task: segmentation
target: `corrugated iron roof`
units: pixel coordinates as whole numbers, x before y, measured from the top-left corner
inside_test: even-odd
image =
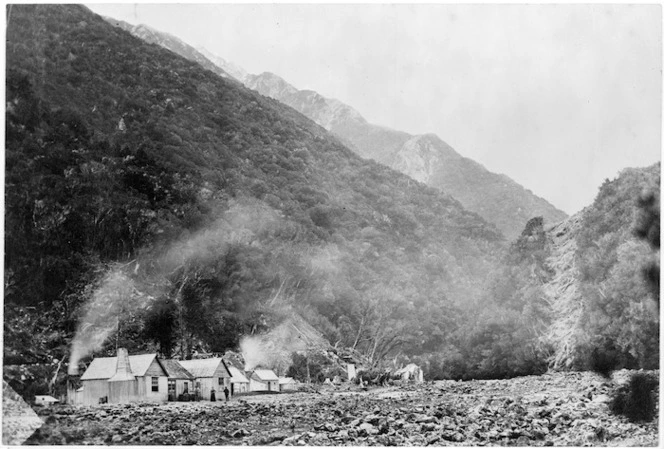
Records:
[[[183,360],[179,361],[180,365],[186,369],[192,376],[196,378],[213,377],[219,366],[221,364],[226,374],[227,375],[222,377],[231,377],[231,374],[221,358],[210,358],[206,359]]]
[[[279,379],[277,375],[271,370],[267,369],[257,369],[253,372],[260,380],[267,381],[278,381]]]
[[[180,361],[172,359],[168,359],[166,360],[161,360],[162,365],[166,371],[169,378],[182,379],[192,379],[195,377],[180,364]]]
[[[243,373],[237,368],[233,366],[228,366],[229,370],[230,371],[232,376],[231,381],[233,383],[249,383],[249,381]]]
[[[91,363],[81,377],[82,380],[108,379],[116,374],[117,364],[117,356],[115,357],[102,357],[93,359]],[[138,355],[129,355],[129,362],[131,366],[132,372],[135,376],[144,376],[150,366],[157,355],[155,354],[142,354]]]

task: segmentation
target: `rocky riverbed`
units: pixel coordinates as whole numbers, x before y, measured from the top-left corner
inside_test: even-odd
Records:
[[[612,382],[592,373],[557,373],[504,380],[459,382],[445,381],[415,385],[398,385],[362,390],[354,386],[326,387],[317,392],[278,394],[236,398],[227,403],[219,402],[119,405],[92,407],[58,406],[37,411],[45,423],[25,444],[70,445],[221,445],[392,446],[460,445],[465,446],[504,445],[525,446],[658,446],[657,420],[649,423],[629,423],[626,418],[613,415],[608,410],[609,395],[621,383],[626,381],[628,372],[615,372]]]

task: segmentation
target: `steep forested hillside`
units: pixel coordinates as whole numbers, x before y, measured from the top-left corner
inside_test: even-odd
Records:
[[[112,352],[117,345],[187,355],[196,350],[220,352],[236,346],[241,335],[268,329],[294,309],[334,344],[356,348],[375,362],[403,350],[412,353],[435,351],[456,326],[462,306],[481,295],[485,274],[493,264],[502,240],[500,232],[451,197],[372,161],[362,160],[322,128],[290,108],[112,26],[82,6],[48,5],[13,5],[7,31],[6,194],[4,364],[55,364],[68,356],[75,331],[81,357],[102,345]]]
[[[536,216],[543,216],[548,223],[552,224],[566,218],[566,214],[504,175],[492,173],[480,164],[457,153],[451,146],[433,134],[413,135],[368,123],[357,111],[339,101],[326,98],[315,92],[306,90],[298,90],[274,74],[264,73],[245,77],[245,84],[263,94],[279,100],[301,112],[329,130],[345,142],[349,147],[363,157],[373,159],[453,196],[467,209],[477,213],[489,222],[495,224],[510,240],[517,237],[529,219]]]
[[[434,134],[412,136],[407,133],[370,124],[353,108],[337,100],[326,98],[314,91],[297,89],[278,76],[268,72],[257,75],[251,75],[235,65],[203,49],[196,50],[172,35],[141,25],[136,26],[108,18],[109,23],[122,28],[148,42],[161,45],[188,59],[200,63],[207,68],[212,64],[264,95],[274,98],[292,107],[333,133],[350,149],[365,158],[373,159],[406,174],[416,180],[440,189],[456,198],[466,209],[475,212],[494,225],[511,240],[517,237],[528,220],[535,216],[542,216],[550,223],[555,223],[566,218],[566,214],[504,175],[492,173],[473,160],[463,157]]]
[[[605,370],[624,368],[656,369],[659,362],[659,321],[658,298],[650,283],[654,270],[658,288],[660,164],[648,168],[624,170],[619,177],[603,184],[593,204],[563,222],[546,229],[541,217],[530,220],[522,234],[510,247],[503,257],[500,266],[489,275],[490,280],[486,296],[482,297],[471,325],[470,315],[463,321],[467,323],[449,341],[450,345],[427,357],[431,373],[444,377],[476,378],[509,376],[542,372],[548,369]]]
[[[576,217],[571,217],[568,228],[556,227],[549,231],[556,242],[555,249],[549,262],[555,277],[546,294],[554,309],[552,326],[545,342],[552,345],[553,366],[561,368],[588,368],[588,363],[599,357],[618,367],[654,369],[659,365],[659,314],[656,296],[648,284],[646,273],[650,266],[659,260],[659,252],[638,236],[642,221],[641,215],[646,213],[639,201],[645,196],[653,195],[657,219],[657,242],[659,238],[659,213],[660,163],[644,169],[624,169],[618,178],[604,182],[593,204]]]

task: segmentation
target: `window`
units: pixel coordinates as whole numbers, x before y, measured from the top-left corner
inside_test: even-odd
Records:
[[[223,378],[219,377],[218,380],[218,382],[219,386],[220,386],[224,385],[224,381]]]
[[[186,394],[188,393],[189,387],[189,382],[184,382],[184,386],[183,393]]]
[[[158,392],[159,390],[159,378],[157,377],[152,377],[152,392]]]

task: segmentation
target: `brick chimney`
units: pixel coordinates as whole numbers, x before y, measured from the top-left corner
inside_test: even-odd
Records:
[[[135,380],[135,377],[132,372],[130,364],[129,359],[128,351],[124,348],[119,348],[117,352],[117,360],[116,371],[114,375],[108,380],[109,382],[120,381],[128,381]]]

